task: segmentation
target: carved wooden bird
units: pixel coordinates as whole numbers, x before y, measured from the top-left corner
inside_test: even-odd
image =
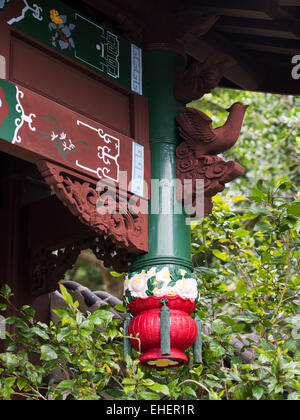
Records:
[[[248,107],[240,102],[237,102],[228,109],[229,116],[224,126],[214,129],[212,125],[212,119],[200,110],[193,108],[181,108],[185,112],[177,115],[176,119],[179,126],[179,133],[182,138],[191,148],[194,152],[196,158],[206,155],[217,155],[231,148],[238,140],[241,130],[245,114]]]

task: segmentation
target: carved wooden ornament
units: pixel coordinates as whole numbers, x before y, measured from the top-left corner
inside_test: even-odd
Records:
[[[212,120],[205,114],[197,109],[189,108],[184,108],[184,112],[176,117],[177,120],[179,133],[184,142],[179,145],[176,152],[177,161],[176,166],[177,178],[181,180],[182,186],[182,190],[178,196],[179,199],[189,200],[195,208],[197,195],[203,194],[204,200],[204,215],[211,213],[213,206],[211,198],[218,193],[224,190],[226,183],[230,182],[244,174],[244,167],[233,161],[226,162],[216,154],[222,153],[231,148],[238,140],[247,106],[240,103],[235,103],[228,111],[230,114],[226,124],[222,127],[215,129],[212,126]],[[203,185],[198,186],[197,180],[203,180]],[[186,188],[187,182],[192,184],[190,189]],[[194,212],[189,215],[194,216]]]
[[[145,147],[129,138],[45,98],[0,79],[0,149],[36,164],[44,177],[59,199],[68,207],[72,214],[76,216],[96,234],[108,236],[115,245],[115,249],[125,248],[128,252],[136,254],[147,251],[147,214],[130,213],[127,203],[134,194],[143,205],[147,204],[148,193],[143,187],[144,177],[150,178],[150,172],[146,167],[145,158],[147,159]],[[103,205],[105,211],[102,215],[97,205],[101,197],[101,191],[97,191],[96,185],[100,182],[116,191],[110,202]],[[109,206],[114,206],[115,211],[110,211]],[[124,172],[128,178],[124,181]]]
[[[94,22],[61,1],[57,0],[48,1],[44,0],[0,0],[0,12],[9,27],[28,35],[33,39],[37,39],[41,43],[80,64],[137,93],[142,95],[142,50],[138,47],[120,36]],[[128,22],[127,16],[118,15],[115,19],[121,23],[126,19],[126,29],[130,32],[136,32],[135,24]]]
[[[134,214],[129,211],[127,195],[122,195],[118,190],[113,196],[109,192],[109,186],[106,184],[104,189],[97,188],[93,180],[81,176],[79,179],[77,173],[46,161],[39,161],[37,166],[46,181],[57,196],[70,211],[75,216],[79,218],[81,222],[88,226],[96,233],[110,238],[117,248],[125,248],[128,252],[135,253],[147,252],[147,215],[140,213]],[[105,196],[101,201],[101,195]]]
[[[58,283],[64,276],[67,270],[72,268],[81,252],[87,249],[91,249],[97,258],[104,262],[105,267],[112,267],[119,272],[124,272],[128,271],[129,253],[124,249],[118,249],[109,237],[101,236],[94,236],[92,231],[90,237],[75,242],[69,243],[62,249],[43,248],[32,252],[30,276],[30,286],[32,295],[38,295],[55,291]]]
[[[203,63],[195,62],[188,68],[179,67],[175,71],[174,95],[177,100],[185,104],[199,99],[206,94],[209,93],[218,86],[226,70],[233,65],[233,61],[228,57],[210,57]]]

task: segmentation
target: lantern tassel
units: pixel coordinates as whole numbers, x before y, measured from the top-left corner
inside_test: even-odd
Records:
[[[169,307],[167,306],[168,300],[169,299],[163,299],[161,300],[162,306],[160,314],[160,323],[161,345],[161,355],[166,356],[170,355],[171,351],[170,346],[170,318]]]
[[[194,362],[196,364],[201,364],[202,362],[202,324],[200,319],[196,312],[195,315],[194,319],[197,325],[197,339],[193,346]]]
[[[131,358],[132,356],[132,348],[130,340],[128,336],[129,325],[132,319],[132,316],[128,311],[125,317],[123,326],[124,328],[124,333],[123,352],[123,359],[126,364],[126,360],[128,354]]]

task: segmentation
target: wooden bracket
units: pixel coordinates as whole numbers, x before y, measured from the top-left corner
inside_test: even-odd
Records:
[[[176,100],[185,104],[199,99],[206,94],[209,93],[218,86],[227,69],[234,64],[233,60],[230,58],[225,56],[221,57],[211,56],[203,63],[195,61],[189,68],[178,67],[175,71],[175,76],[174,93]]]
[[[193,108],[183,108],[183,113],[177,115],[176,119],[178,124],[178,129],[180,137],[184,140],[178,147],[176,151],[176,155],[177,159],[176,163],[177,179],[181,180],[182,190],[177,198],[192,204],[193,208],[196,209],[196,200],[199,195],[203,193],[204,203],[204,216],[211,213],[213,206],[211,198],[218,193],[224,190],[225,184],[244,174],[244,167],[233,161],[226,162],[217,155],[230,149],[237,141],[241,131],[243,121],[247,106],[239,102],[234,104],[228,109],[229,115],[228,119],[224,126],[214,129],[212,125],[212,120],[200,110]],[[195,210],[194,209],[190,216],[195,216]],[[190,183],[191,188],[187,188],[187,183]],[[196,181],[203,180],[202,185]]]
[[[65,248],[57,250],[45,248],[39,250],[35,250],[32,254],[30,280],[31,278],[31,294],[35,296],[56,291],[58,282],[62,280],[67,270],[72,268],[81,252],[87,249],[91,249],[98,259],[103,261],[106,267],[114,267],[118,272],[128,271],[129,253],[125,250],[118,250],[109,238],[95,236],[91,233],[91,237],[68,244]]]
[[[117,248],[126,248],[128,252],[137,254],[147,252],[147,215],[141,214],[132,214],[127,207],[129,197],[122,197],[120,193],[116,192],[115,196],[109,194],[105,197],[105,201],[101,202],[101,210],[98,205],[102,194],[107,193],[108,184],[105,184],[105,191],[98,190],[93,179],[89,179],[85,176],[80,176],[76,172],[46,161],[39,161],[37,166],[47,183],[57,196],[70,211],[73,215],[78,217],[80,221],[86,225],[99,235],[105,235],[110,238],[115,244]],[[104,205],[105,211],[102,210]]]
[[[33,293],[38,293],[39,290],[48,291],[55,289],[58,281],[62,279],[66,270],[72,267],[81,251],[85,249],[92,249],[97,258],[103,261],[106,267],[112,267],[119,272],[127,272],[131,254],[140,254],[148,251],[148,231],[147,214],[129,212],[128,203],[130,197],[124,193],[124,197],[118,190],[114,195],[110,193],[108,185],[103,189],[97,187],[94,180],[76,172],[41,159],[37,164],[38,169],[51,189],[72,214],[78,218],[88,229],[89,233],[86,238],[68,244],[60,250],[49,248],[35,249],[33,253],[31,275]],[[96,208],[101,201],[101,209]]]

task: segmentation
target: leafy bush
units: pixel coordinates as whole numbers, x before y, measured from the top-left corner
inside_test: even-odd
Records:
[[[228,203],[220,198],[215,198],[215,208],[211,217],[207,218],[199,225],[193,226],[193,245],[194,262],[201,265],[197,270],[203,282],[202,301],[199,310],[200,317],[211,323],[212,335],[204,337],[204,369],[201,374],[206,372],[210,382],[204,381],[206,386],[210,384],[221,390],[217,396],[233,399],[298,399],[300,395],[300,352],[299,329],[300,325],[299,304],[299,229],[300,201],[287,202],[276,197],[283,184],[278,185],[270,191],[259,181],[252,199],[240,201],[240,211],[230,211]],[[243,350],[252,349],[252,356],[248,363],[238,357],[232,343],[240,337],[244,345]],[[231,361],[226,365],[227,358]]]
[[[189,365],[176,370],[151,371],[138,365],[138,354],[134,354],[134,360],[127,358],[127,366],[123,362],[122,347],[123,331],[120,324],[106,308],[84,316],[78,309],[78,302],[74,302],[64,286],[59,286],[69,308],[55,310],[60,323],[47,325],[35,321],[33,309],[24,306],[19,312],[19,316],[7,318],[6,324],[15,326],[15,333],[7,333],[6,344],[9,350],[0,356],[0,394],[3,399],[9,399],[14,395],[35,399],[154,399],[231,399],[235,400],[254,399],[300,399],[300,337],[299,292],[299,230],[300,200],[286,202],[277,195],[286,189],[286,183],[278,185],[270,190],[259,181],[251,199],[233,198],[236,209],[233,213],[224,199],[216,198],[213,214],[192,226],[193,238],[193,254],[198,273],[202,281],[201,299],[198,314],[207,324],[203,334],[203,363],[199,366]],[[0,308],[4,312],[10,304],[11,292],[7,286],[1,289],[1,297],[7,301]],[[245,361],[242,353],[248,349],[252,350],[250,360]],[[241,346],[235,345],[240,338]]]

